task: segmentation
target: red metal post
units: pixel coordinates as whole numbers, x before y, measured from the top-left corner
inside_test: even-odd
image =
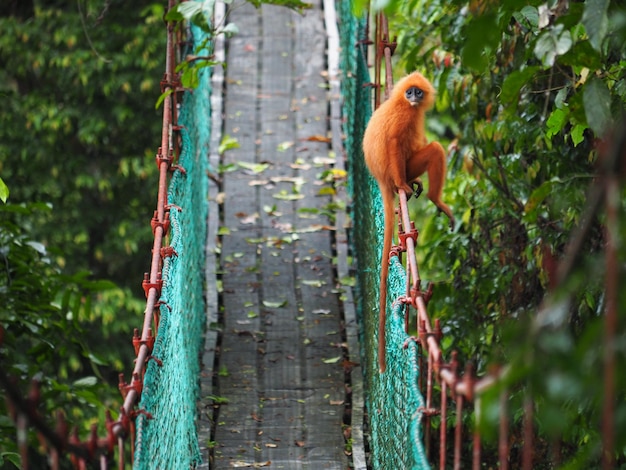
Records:
[[[474,426],[473,435],[473,441],[472,464],[472,470],[480,470],[481,458],[481,443],[480,434],[477,429],[478,423],[476,422]]]
[[[440,425],[440,433],[439,454],[440,470],[445,470],[446,458],[446,435],[447,408],[447,385],[445,381],[442,381],[441,386],[441,401],[440,414],[441,418]]]
[[[533,448],[533,439],[534,435],[533,428],[533,420],[534,410],[532,397],[528,392],[524,400],[524,414],[523,431],[524,439],[523,443],[522,466],[522,470],[532,470],[533,456],[534,453]]]
[[[462,425],[463,403],[463,395],[457,395],[456,400],[456,423],[455,432],[454,455],[454,470],[461,470],[461,458],[462,436]]]
[[[508,458],[509,454],[508,435],[508,428],[509,424],[508,413],[508,395],[505,389],[500,396],[500,416],[499,439],[499,454],[500,470],[508,470]]]
[[[617,178],[613,175],[608,175],[606,183],[606,210],[607,214],[606,229],[606,246],[605,250],[606,276],[605,282],[606,304],[604,342],[605,347],[604,354],[604,397],[602,417],[602,470],[609,470],[614,468],[615,460],[614,456],[615,438],[615,370],[616,366],[615,353],[615,339],[617,328],[617,305],[619,270],[619,264],[617,250],[617,244],[619,240],[618,209],[620,194]]]

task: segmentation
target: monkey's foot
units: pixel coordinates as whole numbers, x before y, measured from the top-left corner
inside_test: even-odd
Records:
[[[413,196],[417,199],[422,194],[423,190],[423,185],[420,179],[418,178],[411,183],[413,187]]]
[[[455,218],[453,217],[449,217],[449,227],[450,231],[454,231],[455,229]],[[442,212],[443,214],[443,211],[439,211]]]
[[[439,208],[438,207],[437,216],[438,216],[441,214],[445,214],[449,219],[449,225],[450,231],[454,231],[455,227],[455,218],[452,216],[447,214],[443,209]]]

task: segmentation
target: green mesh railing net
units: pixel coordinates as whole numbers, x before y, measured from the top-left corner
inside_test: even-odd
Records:
[[[185,93],[179,119],[181,127],[182,151],[178,163],[186,172],[175,171],[168,190],[168,202],[170,209],[171,237],[170,244],[176,254],[165,259],[162,273],[163,285],[161,299],[159,328],[152,355],[161,362],[149,359],[144,381],[144,386],[139,408],[151,414],[151,419],[143,414],[138,415],[134,469],[189,469],[201,461],[195,424],[199,371],[199,359],[206,316],[203,297],[206,230],[208,203],[208,156],[211,127],[210,92],[210,69],[204,68],[200,73],[199,86],[191,93]],[[194,27],[194,42],[203,42],[203,33]]]
[[[200,83],[194,92],[185,95],[179,121],[183,145],[179,163],[187,173],[175,172],[170,184],[168,201],[173,207],[170,213],[172,246],[176,253],[164,261],[159,330],[152,355],[161,362],[149,360],[139,408],[152,415],[138,414],[134,469],[191,468],[201,461],[195,425],[199,367],[198,357],[201,348],[205,315],[203,297],[204,250],[206,234],[208,149],[210,138],[210,69],[200,73]],[[376,184],[365,167],[361,147],[362,136],[371,112],[371,92],[365,42],[366,21],[353,15],[351,0],[341,0],[338,4],[342,55],[341,59],[345,146],[348,157],[349,189],[354,202],[352,208],[353,226],[351,240],[358,264],[357,300],[362,357],[371,433],[372,464],[375,469],[429,469],[425,456],[420,425],[423,400],[418,388],[417,346],[404,332],[404,319],[401,307],[392,301],[405,294],[406,279],[404,270],[395,257],[391,267],[388,284],[389,314],[387,318],[387,372],[379,375],[377,361],[378,324],[377,313],[383,218],[382,201]],[[202,33],[194,28],[196,43],[202,42]]]
[[[366,20],[354,17],[351,0],[342,0],[339,4],[340,30],[342,45],[341,69],[343,73],[341,86],[342,90],[345,142],[349,173],[349,187],[353,201],[352,210],[353,227],[351,241],[358,264],[357,287],[357,313],[359,318],[367,405],[370,419],[372,463],[375,469],[430,469],[425,456],[420,424],[424,402],[418,387],[417,346],[405,333],[403,310],[399,303],[393,304],[393,300],[406,294],[406,273],[396,258],[393,259],[389,274],[388,291],[387,342],[387,370],[383,375],[378,372],[377,346],[378,340],[378,303],[381,255],[383,239],[383,207],[378,187],[365,166],[361,146],[364,130],[371,114],[371,81],[368,68],[365,42]]]

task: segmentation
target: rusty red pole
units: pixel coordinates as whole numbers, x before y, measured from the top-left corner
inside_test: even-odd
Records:
[[[463,400],[463,395],[457,395],[456,419],[455,436],[454,459],[454,470],[461,470],[461,451],[462,429],[462,422]]]
[[[524,410],[523,433],[524,437],[522,459],[522,470],[532,470],[533,456],[534,452],[533,445],[533,439],[534,435],[533,430],[533,403],[532,398],[528,392],[524,400]]]
[[[385,100],[389,98],[390,93],[393,87],[393,76],[391,62],[391,57],[394,52],[391,45],[389,41],[389,37],[388,22],[386,15],[381,14],[382,40],[383,53],[385,60]]]
[[[440,470],[445,470],[446,456],[446,448],[447,406],[447,385],[445,381],[441,381],[441,403],[440,414],[441,418],[440,425],[440,443],[439,450],[440,454],[439,457],[440,466]]]
[[[500,416],[499,439],[499,454],[500,470],[508,470],[508,456],[509,452],[508,441],[508,427],[509,423],[508,416],[508,408],[507,404],[508,398],[506,390],[502,390],[500,397]]]
[[[381,33],[382,35],[381,26],[381,14],[377,13],[375,16],[375,35],[374,46],[375,50],[374,77],[375,82],[374,91],[374,109],[377,109],[381,103],[381,62],[382,64],[381,55]]]
[[[151,352],[148,343],[152,326],[154,313],[160,292],[161,274],[161,248],[165,234],[167,197],[167,181],[168,173],[171,163],[171,152],[170,139],[173,107],[172,98],[173,92],[163,101],[163,119],[161,143],[157,157],[157,162],[159,170],[159,178],[157,204],[153,229],[154,235],[150,272],[144,283],[147,287],[146,292],[147,299],[140,343],[132,375],[133,379],[132,384],[138,380],[142,381],[147,359]],[[162,92],[168,91],[173,85],[175,74],[175,61],[173,53],[173,23],[167,23],[166,66]],[[129,387],[122,406],[122,415],[131,416],[134,407],[140,399],[140,391],[135,387]],[[121,435],[125,430],[120,420],[112,426],[112,430],[115,435]],[[168,9],[172,9],[177,1],[168,0]]]
[[[426,392],[426,407],[427,411],[432,409],[432,392],[433,386],[432,382],[433,378],[433,372],[432,359],[430,355],[430,351],[422,346],[423,350],[425,350],[427,355],[427,369]],[[428,450],[430,449],[431,433],[431,417],[430,413],[427,413],[425,419],[425,444]]]
[[[480,434],[478,430],[478,419],[477,417],[473,433],[473,442],[472,465],[472,470],[480,470],[481,456],[481,441]]]
[[[614,421],[615,403],[615,370],[616,366],[614,345],[617,327],[617,305],[619,270],[617,249],[616,247],[619,240],[618,213],[618,207],[620,199],[619,185],[615,176],[609,174],[605,193],[607,218],[606,227],[606,238],[607,242],[605,251],[606,273],[605,285],[606,303],[604,345],[604,397],[602,419],[602,470],[609,470],[614,468],[615,425]]]

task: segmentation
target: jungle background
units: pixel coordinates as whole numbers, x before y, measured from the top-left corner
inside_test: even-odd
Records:
[[[427,73],[439,95],[428,123],[431,136],[449,146],[448,179],[444,197],[461,222],[453,234],[446,231],[447,221],[423,197],[413,215],[420,232],[418,246],[422,279],[436,282],[428,311],[445,325],[442,344],[447,352],[458,351],[461,364],[469,362],[482,374],[496,371],[494,365],[509,365],[503,381],[480,402],[479,428],[488,441],[495,438],[500,407],[497,394],[504,389],[509,394],[511,463],[519,462],[523,439],[521,435],[524,402],[531,403],[536,434],[534,468],[599,468],[602,443],[600,434],[604,396],[603,364],[607,348],[613,348],[617,358],[616,399],[613,410],[616,431],[626,429],[624,307],[624,189],[619,191],[620,216],[616,236],[620,276],[618,280],[618,333],[613,344],[605,342],[605,272],[606,214],[603,206],[591,206],[608,152],[606,142],[624,135],[623,116],[626,98],[625,53],[626,13],[623,3],[604,0],[570,1],[387,1],[375,2],[390,16],[390,40],[396,39],[395,76],[417,70]],[[615,450],[616,468],[626,468],[626,439],[618,431]],[[578,249],[568,252],[568,245],[583,226],[587,233]],[[622,149],[617,166],[607,171],[622,174],[625,156]],[[451,430],[457,417],[451,410],[448,425]],[[568,263],[567,277],[558,269]],[[471,429],[475,415],[465,423]]]
[[[567,245],[585,210],[590,187],[597,177],[600,141],[620,119],[626,99],[626,13],[621,2],[605,0],[569,1],[506,1],[377,0],[372,7],[385,9],[398,44],[394,58],[396,77],[418,68],[432,80],[439,98],[429,121],[429,133],[449,148],[448,182],[443,197],[456,213],[459,227],[451,234],[424,199],[417,203],[421,278],[437,283],[428,311],[443,320],[445,350],[458,350],[461,361],[472,361],[480,374],[495,364],[509,364],[511,372],[501,386],[509,389],[513,426],[521,422],[524,397],[532,396],[541,468],[593,468],[598,465],[601,447],[600,420],[603,397],[603,342],[605,213],[599,209],[589,223],[589,234],[566,282],[555,285],[555,265],[564,258]],[[0,177],[0,281],[1,367],[25,391],[34,377],[42,383],[41,414],[53,417],[59,408],[86,431],[92,422],[103,423],[105,410],[119,409],[118,372],[127,370],[134,356],[130,337],[146,305],[140,280],[149,263],[156,174],[154,159],[160,135],[160,112],[156,107],[164,65],[163,2],[107,0],[7,1],[0,3]],[[626,429],[624,306],[625,281],[620,277],[618,338],[612,346],[618,355],[616,429]],[[20,467],[15,444],[15,429],[3,399],[0,405],[0,462],[6,468]],[[484,399],[481,428],[487,439],[495,435],[497,391]],[[616,465],[625,465],[626,434],[616,434]],[[536,315],[550,287],[554,292],[553,306]],[[624,271],[624,243],[619,244],[620,272]],[[521,437],[513,432],[513,453],[521,447]],[[622,206],[619,234],[626,233]]]

